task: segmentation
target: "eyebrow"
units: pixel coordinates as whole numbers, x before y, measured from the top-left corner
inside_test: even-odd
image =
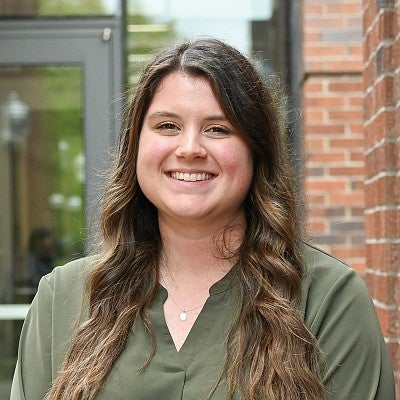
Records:
[[[158,111],[152,113],[147,116],[148,119],[153,119],[161,117],[175,118],[179,118],[180,117],[176,114],[171,112],[165,111]]]
[[[147,119],[153,119],[166,117],[169,118],[181,118],[179,115],[172,112],[166,111],[157,111],[148,115]],[[205,120],[213,122],[224,121],[228,121],[228,119],[222,114],[217,114],[215,115],[211,115],[206,117]]]

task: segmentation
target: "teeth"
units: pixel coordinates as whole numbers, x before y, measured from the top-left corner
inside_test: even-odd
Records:
[[[174,172],[170,174],[172,178],[185,181],[203,181],[211,179],[212,175],[211,174],[201,173],[195,173],[189,174],[191,173],[184,173]]]

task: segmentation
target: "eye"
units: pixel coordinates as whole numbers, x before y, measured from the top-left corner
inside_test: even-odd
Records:
[[[156,126],[156,129],[164,134],[174,134],[178,131],[180,130],[179,126],[172,122],[162,122]]]
[[[205,132],[208,136],[217,137],[225,137],[233,134],[233,132],[229,129],[226,127],[218,125],[213,125],[215,126],[208,127],[205,131]]]
[[[165,122],[163,123],[158,125],[157,128],[158,129],[163,129],[168,130],[177,129],[177,127],[174,123],[170,122]]]

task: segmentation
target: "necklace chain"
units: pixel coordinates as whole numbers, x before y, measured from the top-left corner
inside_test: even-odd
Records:
[[[186,321],[188,317],[187,313],[198,309],[204,305],[204,302],[200,305],[193,308],[187,310],[182,308],[177,302],[172,295],[168,290],[168,289],[165,278],[160,267],[160,272],[162,280],[163,281],[169,295],[171,299],[176,306],[181,312],[180,311],[179,319],[182,321]],[[167,269],[172,281],[172,276],[167,265],[165,264],[164,264]]]

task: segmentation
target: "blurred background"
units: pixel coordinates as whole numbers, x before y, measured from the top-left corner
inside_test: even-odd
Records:
[[[104,176],[120,131],[123,108],[133,91],[141,71],[154,52],[172,42],[204,36],[212,36],[226,41],[254,59],[272,87],[279,87],[282,92],[279,106],[286,124],[286,133],[292,146],[299,187],[304,188],[307,198],[305,213],[309,240],[347,262],[365,278],[372,294],[399,380],[400,316],[400,147],[399,0],[339,0],[335,2],[309,0],[0,0],[0,399],[8,398],[22,323],[41,277],[57,266],[88,253],[96,244],[97,201],[102,189]]]

